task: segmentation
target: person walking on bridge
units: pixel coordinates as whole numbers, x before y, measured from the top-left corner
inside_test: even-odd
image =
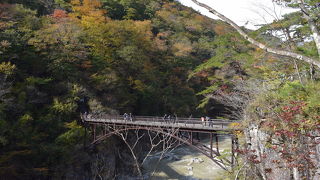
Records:
[[[83,123],[84,121],[87,117],[89,113],[89,108],[88,99],[87,97],[83,97],[79,99],[78,104],[78,108],[80,112],[80,116],[82,120]]]
[[[126,113],[124,113],[123,117],[125,121],[128,120],[128,114]]]
[[[178,121],[178,118],[176,113],[175,112],[173,118],[173,122],[175,125]]]
[[[201,119],[202,125],[205,126],[206,124],[205,119],[202,115]]]
[[[131,121],[132,122],[133,121],[133,117],[131,112],[129,115],[130,122]]]
[[[167,123],[167,114],[165,114],[162,119],[163,119],[163,122]]]
[[[209,127],[213,127],[213,123],[210,117],[206,116],[206,120],[208,123]]]

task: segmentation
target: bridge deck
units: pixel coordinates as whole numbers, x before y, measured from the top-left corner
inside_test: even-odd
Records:
[[[160,117],[146,116],[139,116],[135,117],[131,120],[130,118],[123,118],[123,116],[112,116],[96,117],[88,115],[89,116],[83,119],[88,123],[109,124],[123,125],[138,126],[152,127],[171,128],[178,128],[182,130],[194,130],[210,132],[211,131],[230,131],[234,130],[229,127],[229,124],[236,121],[225,120],[217,119],[211,119],[211,121],[202,122],[199,118],[186,118],[168,119],[164,119]]]

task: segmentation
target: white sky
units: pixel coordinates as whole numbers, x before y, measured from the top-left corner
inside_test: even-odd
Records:
[[[285,8],[277,5],[272,2],[272,0],[200,0],[198,1],[208,5],[224,15],[238,24],[238,25],[243,26],[247,24],[245,27],[251,29],[256,29],[260,27],[254,25],[260,24],[264,24],[272,22],[275,18],[281,18],[281,14],[282,15],[286,13],[293,12],[293,9]],[[217,17],[208,12],[209,11],[196,5],[190,0],[178,0],[183,4],[187,6],[191,7],[205,15],[214,19],[217,19]]]

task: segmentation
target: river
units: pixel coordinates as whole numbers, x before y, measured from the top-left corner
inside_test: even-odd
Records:
[[[145,163],[143,167],[144,171],[146,175],[147,179],[158,180],[170,179],[189,180],[210,180],[223,179],[223,170],[211,160],[207,157],[189,146],[184,145],[177,148],[172,151],[165,154],[163,159],[159,161],[161,153],[155,153],[150,156]],[[219,136],[219,148],[220,152],[225,150],[230,152],[231,146],[231,139],[226,136]],[[206,145],[210,144],[209,139],[202,140]]]

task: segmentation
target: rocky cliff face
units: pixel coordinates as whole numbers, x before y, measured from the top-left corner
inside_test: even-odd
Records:
[[[99,146],[94,149],[86,150],[79,146],[79,150],[73,154],[72,160],[69,162],[62,163],[63,165],[57,168],[56,173],[53,179],[59,179],[72,180],[76,179],[79,180],[96,179],[100,179],[104,180],[111,179],[115,177],[116,169],[116,161],[117,163],[115,152],[115,147],[109,145],[113,142],[111,141],[101,146]]]
[[[317,136],[316,141],[318,144],[316,147],[316,153],[317,167],[316,176],[315,174],[314,180],[320,179],[320,137],[318,137]]]
[[[130,154],[126,149],[122,142],[117,140],[116,138],[109,138],[100,144],[91,149],[84,150],[82,146],[77,147],[79,150],[72,155],[72,161],[63,163],[63,165],[57,168],[56,171],[57,172],[54,176],[54,180],[55,179],[75,180],[73,179],[81,180],[96,179],[103,180],[116,179],[120,179],[125,176],[128,177],[136,175],[134,165],[132,158]]]
[[[249,150],[248,157],[254,157],[254,163],[253,163],[256,168],[256,172],[255,173],[260,175],[262,179],[267,180],[288,180],[292,179],[297,180],[304,179],[301,176],[301,172],[296,168],[286,168],[286,162],[280,156],[280,154],[269,147],[267,147],[270,141],[277,141],[272,139],[270,135],[262,130],[258,125],[254,124],[250,124],[245,132],[246,141],[248,150]],[[316,180],[320,179],[320,139],[319,137],[315,139],[318,143],[315,147],[316,153],[312,156],[313,160],[317,166],[314,174],[310,173],[310,177],[306,178],[312,180]]]
[[[256,164],[258,171],[257,173],[261,174],[262,178],[265,180],[269,179],[278,180],[276,179],[283,180],[290,180],[290,170],[282,168],[276,167],[274,163],[272,163],[272,161],[280,159],[279,155],[271,149],[266,147],[265,145],[270,138],[270,136],[266,133],[260,130],[258,126],[254,124],[251,124],[247,129],[245,133],[246,137],[246,142],[248,145],[248,149],[251,150],[252,154],[257,156],[256,160],[260,162]],[[271,171],[269,170],[272,169]]]

